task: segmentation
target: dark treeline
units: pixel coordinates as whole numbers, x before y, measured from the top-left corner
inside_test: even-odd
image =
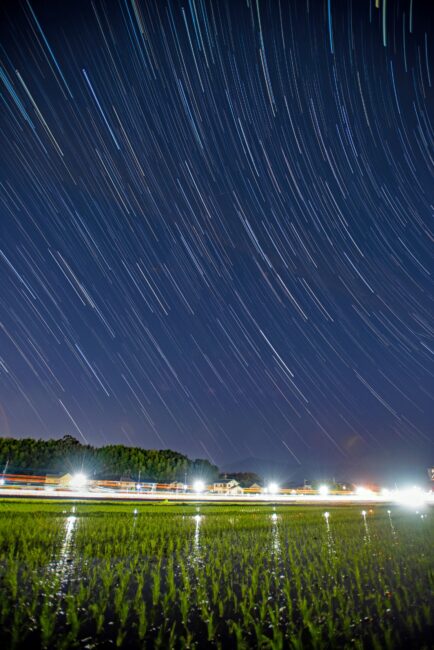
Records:
[[[58,440],[0,438],[0,474],[7,465],[7,473],[27,473],[32,474],[85,472],[90,478],[109,479],[117,479],[128,476],[134,480],[167,482],[172,481],[190,481],[198,477],[207,480],[213,480],[218,474],[218,468],[206,460],[201,459],[191,460],[186,456],[171,450],[151,450],[121,445],[108,445],[100,448],[82,444],[72,436],[67,435]]]

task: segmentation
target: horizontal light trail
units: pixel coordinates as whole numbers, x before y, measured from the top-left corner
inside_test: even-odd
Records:
[[[40,489],[31,488],[1,487],[0,492],[0,497],[34,497],[50,499],[76,499],[118,501],[143,501],[206,502],[239,503],[247,504],[264,503],[271,503],[290,504],[294,503],[315,505],[316,504],[342,505],[365,504],[385,504],[400,503],[416,507],[426,504],[434,506],[434,496],[432,492],[424,493],[412,498],[408,494],[384,495],[377,494],[367,495],[358,495],[354,494],[342,495],[295,494],[275,495],[260,494],[238,495],[204,494],[153,492],[124,492],[120,491],[112,492],[93,490],[65,490],[40,488]]]

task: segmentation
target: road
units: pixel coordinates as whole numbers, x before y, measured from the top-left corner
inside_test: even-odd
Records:
[[[434,505],[434,493],[401,493],[394,495],[382,495],[378,494],[366,495],[349,494],[345,495],[328,495],[276,494],[227,495],[204,493],[199,494],[189,493],[150,492],[102,491],[79,489],[75,490],[20,488],[0,487],[0,497],[17,498],[92,500],[150,502],[166,501],[181,502],[201,502],[251,504],[266,503],[323,505],[385,504],[400,503],[416,508],[427,504]]]

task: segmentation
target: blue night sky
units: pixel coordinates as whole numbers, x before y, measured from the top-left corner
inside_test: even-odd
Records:
[[[0,11],[1,114],[0,225],[0,431],[1,435],[55,437],[68,433],[95,445],[111,443],[174,449],[226,466],[250,458],[276,460],[302,470],[313,462],[350,467],[369,462],[432,462],[434,410],[433,272],[434,150],[434,25],[428,2],[351,0],[204,0],[22,1],[3,2]]]

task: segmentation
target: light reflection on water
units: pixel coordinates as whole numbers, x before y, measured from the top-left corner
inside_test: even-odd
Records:
[[[193,549],[191,557],[191,562],[192,566],[201,566],[203,563],[203,551],[201,541],[201,526],[203,519],[203,515],[197,514],[192,517],[195,526],[194,530],[193,545]]]
[[[392,534],[395,538],[396,535],[396,531],[395,528],[393,524],[391,513],[391,511],[389,510],[387,510],[388,518],[389,516],[389,521],[391,529]]]
[[[285,544],[283,533],[281,526],[281,516],[274,511],[269,517],[271,524],[271,553],[270,551],[271,561],[270,570],[273,582],[271,584],[271,589],[274,594],[282,593],[282,581],[285,577],[285,569],[282,550],[282,544]]]
[[[72,514],[66,518],[63,538],[59,553],[52,563],[50,565],[50,570],[53,575],[55,583],[59,584],[61,592],[63,590],[73,570],[73,547],[78,517],[74,514]],[[75,513],[75,506],[71,511]]]
[[[281,558],[281,546],[280,539],[278,522],[279,518],[276,512],[273,512],[270,516],[271,521],[272,525],[272,546],[275,556],[279,561]]]
[[[199,555],[200,549],[200,527],[202,519],[202,517],[200,514],[196,514],[193,518],[195,522],[194,543],[195,553]]]
[[[138,515],[138,511],[136,507],[133,511],[133,515],[132,534],[132,538],[134,538],[135,531],[137,524]]]
[[[327,540],[327,546],[329,553],[332,557],[336,555],[336,551],[334,539],[331,531],[329,518],[330,520],[330,513],[325,511],[324,516],[326,526]]]
[[[62,580],[66,577],[72,556],[72,549],[74,533],[78,517],[74,515],[70,515],[66,520],[65,533],[56,568],[56,572]]]
[[[370,532],[369,527],[367,521],[367,513],[364,509],[361,513],[364,521],[364,526],[365,530],[364,541],[368,543],[370,543],[371,539],[370,536]]]

